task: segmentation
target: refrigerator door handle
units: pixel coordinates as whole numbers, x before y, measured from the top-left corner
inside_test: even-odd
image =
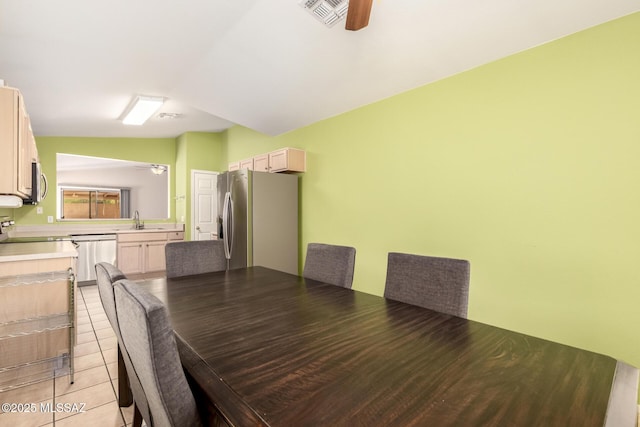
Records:
[[[228,260],[231,258],[232,249],[233,217],[233,209],[232,204],[231,193],[227,192],[225,195],[223,210],[223,229],[224,233],[223,237],[225,256]]]

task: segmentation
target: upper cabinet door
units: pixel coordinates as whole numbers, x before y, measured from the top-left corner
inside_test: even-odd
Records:
[[[6,87],[0,87],[0,149],[3,155],[0,161],[0,194],[7,194],[14,195],[24,198],[31,196],[32,164],[38,157],[34,138],[21,94],[17,89]]]
[[[291,172],[305,172],[306,168],[306,153],[302,150],[290,148],[283,148],[269,153],[269,172],[282,172],[286,171]]]
[[[255,156],[251,159],[243,160],[229,164],[229,171],[241,169],[247,169],[262,172],[306,172],[306,153],[304,150],[292,148],[283,148],[271,152]]]
[[[244,169],[253,170],[254,166],[254,159],[252,158],[248,158],[250,159],[245,159],[240,161],[239,163],[239,167],[240,169]]]
[[[38,160],[37,149],[31,126],[30,119],[26,112],[23,101],[21,101],[19,119],[19,124],[21,131],[18,145],[19,149],[18,168],[18,191],[28,195],[32,195],[32,164]]]
[[[265,172],[269,172],[269,155],[267,154],[263,154],[261,155],[255,156],[253,159],[253,163],[254,171]]]

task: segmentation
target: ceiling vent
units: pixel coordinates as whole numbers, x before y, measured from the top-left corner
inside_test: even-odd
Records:
[[[160,112],[157,116],[157,118],[162,119],[177,119],[182,117],[183,115],[180,113]]]
[[[341,20],[345,18],[348,10],[349,0],[302,0],[298,3],[317,19],[323,23],[328,27],[331,27]]]

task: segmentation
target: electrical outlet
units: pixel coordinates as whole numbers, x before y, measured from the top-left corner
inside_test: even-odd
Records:
[[[185,219],[184,215],[183,217],[182,215],[181,218],[180,222],[183,223],[184,223]]]
[[[49,223],[53,223],[53,216],[47,216],[47,222]]]
[[[38,208],[37,206],[36,213],[39,214],[43,214],[43,208],[39,206]]]

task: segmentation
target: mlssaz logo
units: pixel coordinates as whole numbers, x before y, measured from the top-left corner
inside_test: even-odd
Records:
[[[54,404],[50,402],[46,403],[40,403],[40,412],[46,412],[50,413],[54,412],[59,413],[80,413],[85,412],[86,403],[58,403]]]

